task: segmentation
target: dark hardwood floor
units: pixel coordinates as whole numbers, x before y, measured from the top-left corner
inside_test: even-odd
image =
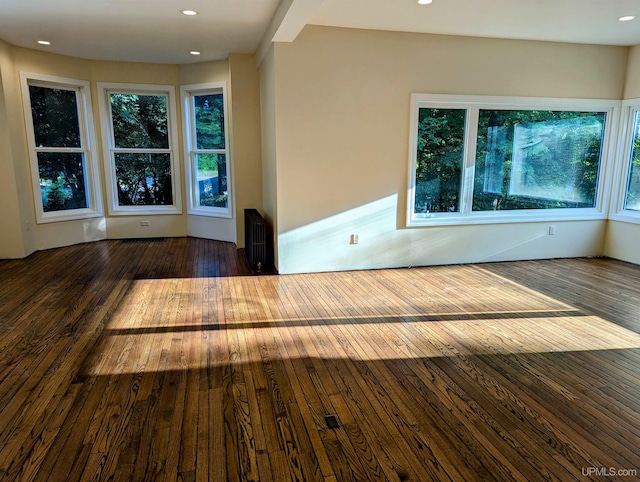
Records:
[[[135,242],[107,241],[35,253],[25,260],[0,261],[0,480],[55,481],[103,480],[230,481],[289,481],[446,480],[459,481],[638,480],[640,459],[640,267],[605,259],[576,259],[282,276],[248,276],[248,265],[231,244],[188,238]]]

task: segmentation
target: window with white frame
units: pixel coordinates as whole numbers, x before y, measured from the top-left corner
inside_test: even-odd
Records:
[[[412,100],[408,225],[456,224],[493,222],[538,221],[549,219],[585,219],[605,217],[605,192],[604,171],[610,148],[610,138],[619,102],[588,100],[450,96],[414,94]]]
[[[633,211],[640,212],[640,112],[635,109],[632,123],[630,149],[628,160],[628,171],[625,196],[624,201],[624,209]]]
[[[230,174],[230,159],[226,102],[226,88],[224,83],[208,83],[202,84],[182,86],[181,91],[185,116],[185,154],[189,191],[188,212],[192,214],[225,217],[231,217]]]
[[[91,109],[89,82],[21,72],[21,81],[29,147],[32,178],[37,222],[43,223],[102,216],[96,154]]]
[[[177,214],[181,212],[181,200],[178,161],[175,150],[177,148],[174,86],[114,84],[98,83],[102,95],[100,101],[102,116],[107,122],[107,129],[103,129],[103,138],[105,149],[106,173],[108,184],[109,214]]]
[[[640,99],[634,99],[623,102],[625,107],[621,132],[619,154],[620,164],[618,168],[618,180],[617,186],[618,190],[617,203],[614,207],[612,219],[628,221],[640,223]]]

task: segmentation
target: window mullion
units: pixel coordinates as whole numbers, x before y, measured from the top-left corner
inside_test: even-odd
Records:
[[[227,150],[225,149],[194,149],[193,148],[192,153],[197,155],[206,154],[227,154]]]
[[[460,212],[464,215],[470,214],[472,210],[476,149],[478,128],[479,107],[470,107],[467,111],[465,126],[464,168],[463,166],[461,189],[461,205]]]
[[[162,149],[140,148],[111,148],[111,152],[115,153],[132,154],[141,153],[139,154],[144,154],[148,153],[153,154],[171,154],[173,151],[170,149]]]
[[[49,147],[48,147],[35,147],[34,149],[36,153],[47,152],[56,153],[54,152],[61,153],[84,153],[88,152],[88,149],[82,147],[74,148]]]

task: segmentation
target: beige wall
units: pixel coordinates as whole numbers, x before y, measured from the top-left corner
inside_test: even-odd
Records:
[[[630,47],[629,51],[625,85],[624,94],[624,99],[640,98],[640,46]]]
[[[21,257],[36,250],[108,238],[124,238],[190,235],[236,242],[238,230],[244,229],[241,215],[228,219],[187,215],[183,145],[182,114],[179,85],[213,82],[226,82],[228,87],[229,116],[232,124],[232,173],[236,196],[235,203],[236,210],[251,206],[261,209],[262,189],[261,178],[259,100],[259,77],[254,57],[250,55],[232,55],[231,60],[182,65],[172,65],[94,61],[51,54],[46,52],[14,47],[0,41],[0,136],[0,164],[7,175],[0,180],[3,211],[0,215],[0,228],[5,233],[0,238],[0,258]],[[96,133],[102,191],[106,193],[101,132],[103,125],[99,114],[97,82],[107,82],[172,85],[176,87],[179,133],[178,159],[182,185],[183,214],[152,216],[107,216],[103,218],[42,224],[36,225],[19,76],[21,71],[89,81],[91,85],[92,103]],[[140,221],[148,221],[150,226],[141,226]],[[106,196],[104,208],[106,214]]]
[[[621,99],[623,92],[628,48],[381,32],[307,26],[293,44],[275,44],[275,86],[278,241],[280,273],[493,260],[596,255],[603,251],[605,223],[600,221],[556,223],[558,235],[548,237],[548,223],[516,225],[481,225],[461,227],[405,229],[405,220],[408,167],[409,105],[411,92],[433,93]],[[349,245],[349,234],[360,234],[360,245]]]
[[[12,176],[0,180],[2,207],[10,207],[0,214],[0,257],[20,257],[35,250],[103,238],[190,235],[242,241],[244,207],[257,207],[276,228],[276,261],[281,273],[566,256],[607,255],[626,259],[633,248],[626,240],[637,236],[636,226],[610,222],[607,240],[605,221],[555,223],[557,235],[548,237],[548,223],[537,223],[406,229],[405,224],[409,122],[409,97],[412,92],[458,94],[602,98],[640,97],[640,87],[632,80],[640,77],[640,47],[627,48],[366,31],[308,26],[292,44],[274,44],[258,71],[253,55],[234,55],[225,61],[180,66],[91,61],[13,47],[0,42],[0,127],[0,145],[0,162]],[[19,70],[91,81],[96,130],[100,132],[96,82],[156,83],[173,85],[228,81],[236,198],[234,219],[229,221],[185,215],[173,216],[131,216],[35,225],[19,79]],[[360,245],[348,245],[351,233],[360,235]],[[151,220],[150,227],[140,227],[140,220]],[[184,181],[184,159],[180,164]]]
[[[268,223],[274,228],[274,261],[277,269],[279,263],[278,254],[278,197],[276,141],[276,114],[275,67],[275,50],[273,46],[267,54],[260,67],[260,92],[262,151],[262,181],[263,203],[263,214]]]
[[[0,171],[2,175],[0,179],[0,258],[19,258],[24,257],[26,253],[22,229],[22,216],[15,169],[13,161],[14,155],[14,144],[10,132],[12,121],[12,109],[10,105],[12,101],[11,92],[15,89],[17,81],[14,75],[15,69],[13,63],[13,58],[10,47],[0,40]],[[25,224],[32,221],[27,217]]]
[[[613,221],[609,221],[607,226],[606,241],[603,253],[605,256],[637,264],[640,264],[640,225],[632,223]]]
[[[234,170],[237,229],[237,243],[239,247],[244,247],[244,210],[248,208],[254,208],[262,212],[262,173],[261,150],[260,109],[260,78],[254,55],[232,54],[229,59],[230,69],[230,80],[232,92],[231,99],[232,104],[231,109]]]
[[[607,225],[606,240],[603,254],[609,257],[635,263],[640,264],[640,251],[638,247],[640,243],[640,224],[617,221],[609,221]],[[627,99],[640,98],[640,45],[629,49],[628,61],[623,98]]]

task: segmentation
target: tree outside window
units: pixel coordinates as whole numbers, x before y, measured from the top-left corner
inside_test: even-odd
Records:
[[[130,215],[177,214],[181,213],[180,174],[175,150],[178,144],[176,135],[177,127],[174,87],[159,85],[98,83],[98,88],[101,92],[100,102],[101,114],[106,121],[107,129],[103,131],[103,140],[109,200],[109,213],[113,215]]]
[[[97,169],[89,84],[85,81],[22,72],[20,76],[22,89],[36,216],[37,223],[57,222],[101,216],[101,200]]]
[[[225,217],[231,217],[230,197],[229,164],[230,163],[225,108],[225,91],[224,84],[201,84],[192,86],[182,86],[185,114],[187,118],[186,139],[187,171],[190,177],[189,211],[195,214]]]
[[[77,95],[76,90],[30,85],[29,92],[38,168],[41,199],[44,212],[62,211],[88,208],[87,189],[87,180],[85,174],[85,155],[82,145],[79,122]]]
[[[473,211],[575,208],[595,207],[595,203],[606,113],[563,111],[531,110],[480,110],[478,126],[473,203]]]
[[[194,149],[194,153],[197,176],[197,206],[228,208],[228,191],[226,165],[226,151],[223,93],[215,94],[193,95],[193,101],[196,149]]]
[[[166,95],[146,95],[123,93],[109,93],[114,145],[113,152],[117,183],[118,202],[120,206],[173,205],[171,162],[169,150],[167,99]]]
[[[407,225],[470,224],[495,222],[534,221],[542,219],[601,219],[606,217],[603,176],[605,161],[611,154],[611,119],[615,120],[618,107],[615,102],[603,100],[518,98],[419,94],[412,94],[411,147]],[[640,116],[636,114],[635,138],[628,178],[626,209],[640,209],[640,137],[638,124]]]
[[[629,172],[627,180],[624,209],[632,211],[640,211],[640,112],[635,112],[633,122],[633,131],[631,151],[629,162]]]
[[[460,109],[420,108],[419,114],[417,148],[415,192],[415,211],[421,213],[432,213],[459,212],[462,168],[464,160],[464,141],[466,110]]]

